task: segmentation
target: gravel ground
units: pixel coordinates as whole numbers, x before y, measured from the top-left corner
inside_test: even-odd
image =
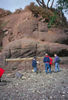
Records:
[[[48,72],[47,76],[44,70],[40,73],[36,74],[38,73],[29,72],[31,71],[25,72],[21,71],[23,70],[19,71],[19,72],[23,74],[23,77],[21,78],[18,77],[18,78],[15,76],[16,72],[7,74],[4,74],[2,78],[2,82],[0,84],[0,100],[68,100],[68,69],[66,69],[62,68],[61,71],[56,73],[52,72],[52,74],[49,74]]]

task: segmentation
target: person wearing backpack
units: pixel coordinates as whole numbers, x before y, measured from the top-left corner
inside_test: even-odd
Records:
[[[50,60],[48,54],[46,53],[44,58],[43,61],[45,65],[45,71],[47,75],[49,69],[49,73],[51,73],[51,69],[49,64],[50,62]]]
[[[60,58],[56,55],[58,54],[54,54],[55,59],[54,57],[55,68],[55,72],[59,71],[58,72],[61,70],[60,69],[59,65],[60,61]]]

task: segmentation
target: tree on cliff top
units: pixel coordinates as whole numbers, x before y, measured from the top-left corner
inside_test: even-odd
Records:
[[[68,12],[68,0],[56,0],[56,6],[57,4],[56,9],[57,10],[61,17],[61,18],[65,19],[64,15],[64,11],[65,13]],[[36,0],[39,5],[44,8],[49,8],[53,8],[53,5],[55,0],[54,0],[50,1],[52,0],[47,0],[47,4],[46,5],[45,0]],[[51,6],[49,7],[49,3],[51,3]]]
[[[39,5],[40,6],[44,8],[48,7],[46,8],[48,8],[49,3],[51,0],[48,0],[47,5],[44,0],[36,0],[36,1]],[[53,6],[54,0],[52,0],[52,1],[50,8],[54,7]]]
[[[36,5],[34,3],[31,3],[29,7],[31,11],[33,12],[34,15],[37,17],[38,17],[38,15],[42,15],[42,16],[44,19],[47,20],[48,23],[48,27],[51,27],[53,25],[54,26],[55,24],[60,25],[60,26],[63,25],[63,26],[66,26],[66,24],[67,22],[66,22],[66,19],[64,15],[64,10],[67,10],[68,9],[68,0],[56,0],[56,4],[57,6],[55,6],[56,8],[54,8],[54,6],[53,6],[55,0],[47,0],[47,3],[46,3],[46,0],[35,0],[38,3],[38,5]],[[38,6],[39,5],[39,6]]]
[[[57,2],[57,6],[58,8],[68,10],[68,0],[57,0],[56,4]],[[51,0],[48,0],[46,5],[45,0],[36,0],[36,1],[39,5],[40,6],[44,8],[46,8],[47,6],[47,9],[49,4]],[[55,0],[52,0],[50,8],[52,8]]]
[[[68,11],[68,0],[58,0],[57,3],[57,8],[62,11],[63,10]]]

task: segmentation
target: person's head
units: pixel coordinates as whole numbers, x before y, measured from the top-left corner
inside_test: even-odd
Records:
[[[47,52],[45,55],[46,56],[48,56]]]
[[[54,54],[54,57],[58,56],[56,55],[58,54]]]
[[[36,57],[32,58],[36,60]]]

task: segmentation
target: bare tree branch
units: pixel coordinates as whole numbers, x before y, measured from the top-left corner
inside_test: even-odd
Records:
[[[49,5],[50,0],[48,0],[47,5],[47,9],[48,7],[48,3]]]
[[[53,0],[51,5],[50,8],[52,8],[54,3],[54,0]]]
[[[44,8],[45,7],[46,7],[44,0],[36,0],[39,5]]]
[[[45,8],[46,6],[44,0],[42,0],[42,4],[43,4]]]
[[[46,5],[47,5],[47,9],[49,4],[49,3],[51,0],[48,0],[47,4],[44,3],[46,2],[43,0],[36,0],[36,1],[39,5],[40,6],[44,8],[46,8]],[[52,0],[51,6],[49,7],[52,8],[53,6],[54,0]]]
[[[36,1],[39,5],[39,6],[43,7],[41,3],[40,4],[40,0],[36,0]]]

